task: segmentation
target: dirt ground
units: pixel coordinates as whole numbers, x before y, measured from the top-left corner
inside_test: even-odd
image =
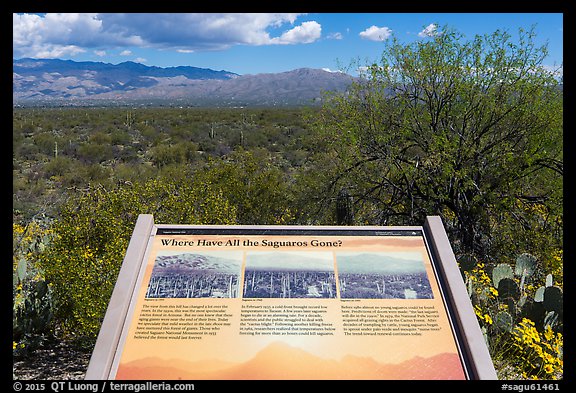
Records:
[[[79,350],[69,343],[60,341],[37,350],[32,354],[22,358],[13,358],[13,378],[20,380],[83,380],[87,369],[91,354],[83,351]]]

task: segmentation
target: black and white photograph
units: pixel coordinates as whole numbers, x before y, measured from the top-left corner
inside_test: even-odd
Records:
[[[243,296],[245,298],[336,298],[336,284],[333,255],[331,252],[286,252],[249,252],[246,256]]]
[[[182,252],[160,251],[156,257],[155,263],[148,286],[146,296],[148,298],[238,298],[238,284],[240,279],[242,262],[242,253],[236,252]]]
[[[410,252],[371,252],[369,253],[336,253],[337,264],[340,292],[340,297],[344,299],[432,299],[433,295],[422,257],[420,253]]]

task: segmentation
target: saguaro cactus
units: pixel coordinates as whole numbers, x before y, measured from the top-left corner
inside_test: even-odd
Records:
[[[347,189],[343,188],[339,193],[337,197],[336,204],[336,217],[338,225],[353,225],[354,221],[353,198],[349,193]]]

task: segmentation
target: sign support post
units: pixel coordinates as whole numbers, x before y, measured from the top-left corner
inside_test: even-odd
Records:
[[[137,274],[143,261],[146,249],[154,223],[153,215],[147,214],[141,214],[138,218],[121,267],[105,316],[90,360],[85,379],[108,379],[114,355],[125,323],[130,302],[136,283]]]
[[[432,252],[438,261],[447,287],[447,300],[452,303],[457,328],[463,336],[463,348],[473,366],[474,374],[474,379],[498,379],[482,333],[480,329],[458,266],[440,217],[436,216],[427,216],[424,226],[424,231],[428,234]]]

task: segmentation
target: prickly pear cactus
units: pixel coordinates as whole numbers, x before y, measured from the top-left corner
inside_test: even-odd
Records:
[[[17,268],[16,271],[16,275],[15,275],[19,281],[20,282],[24,281],[27,275],[27,260],[24,258],[20,258],[18,262]]]
[[[50,327],[50,323],[53,317],[53,310],[51,294],[48,286],[45,281],[30,282],[26,295],[22,300],[13,306],[13,336],[15,341],[19,341],[23,339],[30,340],[42,340],[45,334],[49,333]]]
[[[34,350],[52,331],[53,308],[52,295],[50,288],[44,279],[42,270],[34,263],[34,258],[45,249],[51,238],[45,234],[48,232],[33,222],[25,227],[14,225],[16,238],[14,253],[13,288],[13,327],[12,334],[14,343],[18,343],[13,352],[15,354],[21,354]]]
[[[512,332],[514,326],[514,322],[513,318],[511,314],[505,311],[499,311],[494,320],[494,323],[497,328],[502,331],[508,332]]]
[[[555,286],[545,287],[543,298],[543,304],[546,311],[553,311],[559,314],[563,313],[563,294],[561,288]]]
[[[519,310],[518,316],[520,319],[525,318],[529,319],[534,322],[538,329],[543,327],[543,323],[545,315],[545,311],[542,302],[538,302],[531,298],[527,298],[525,305]]]
[[[503,279],[513,279],[514,276],[513,271],[511,266],[507,264],[497,264],[499,265],[495,266],[492,272],[492,278],[493,284],[497,289],[499,286],[499,282]]]
[[[543,302],[544,298],[544,294],[546,287],[542,286],[536,290],[534,297],[534,301],[537,302]]]
[[[550,326],[556,328],[562,325],[563,317],[563,293],[561,288],[553,285],[553,277],[549,273],[546,278],[546,286],[540,286],[536,291],[533,298],[529,303],[527,307],[522,308],[521,316],[528,318],[535,322],[538,329],[542,331],[546,326]]]
[[[543,323],[544,326],[549,326],[552,328],[556,327],[559,323],[560,321],[559,314],[553,311],[546,313]]]
[[[458,260],[460,267],[462,271],[471,271],[477,265],[478,261],[476,257],[474,255],[470,254],[466,254],[461,256]]]
[[[520,288],[516,282],[511,278],[503,278],[499,280],[497,290],[498,288],[499,298],[503,299],[510,298],[514,299],[517,302],[520,298],[521,293]]]
[[[517,257],[516,261],[515,270],[515,275],[520,277],[523,276],[527,277],[532,275],[536,269],[537,265],[537,259],[532,255],[528,253],[524,253]]]

